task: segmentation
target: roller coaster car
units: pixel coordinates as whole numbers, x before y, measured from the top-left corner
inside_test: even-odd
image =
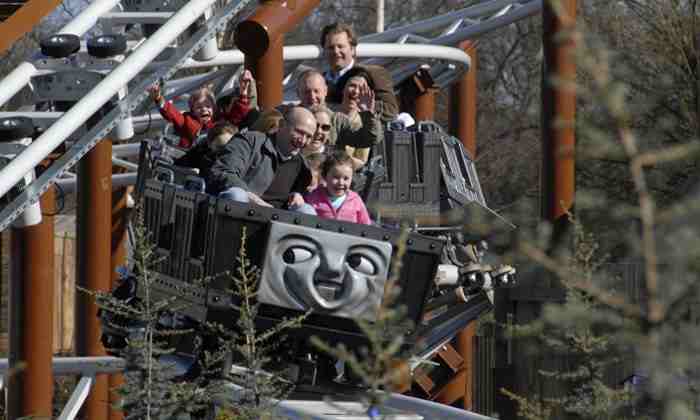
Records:
[[[261,268],[257,299],[262,303],[256,322],[262,328],[271,326],[288,317],[312,310],[302,327],[288,333],[290,339],[305,343],[308,337],[317,336],[331,344],[341,342],[352,348],[365,344],[366,340],[356,324],[355,319],[373,321],[383,298],[392,260],[395,256],[400,233],[399,229],[364,225],[325,219],[277,209],[233,202],[206,194],[204,182],[192,169],[174,166],[168,157],[167,146],[160,142],[145,141],[142,145],[137,192],[143,207],[143,221],[155,244],[158,261],[152,293],[156,296],[175,298],[183,304],[182,314],[197,322],[213,321],[233,330],[237,327],[236,297],[231,295],[232,279],[218,275],[224,272],[236,273],[244,234],[247,258],[252,265]],[[398,279],[400,291],[396,305],[404,305],[415,328],[407,333],[417,355],[427,357],[468,323],[491,306],[485,290],[496,282],[484,281],[492,272],[500,278],[512,277],[514,269],[481,265],[480,251],[471,238],[460,233],[461,228],[431,226],[424,234],[415,231],[409,233]],[[363,192],[384,220],[389,219],[393,227],[401,219],[411,216],[438,216],[446,209],[457,207],[470,200],[486,207],[473,164],[459,142],[444,134],[436,125],[422,125],[417,132],[387,131],[385,146],[376,150]],[[202,284],[197,281],[205,278],[212,279]]]

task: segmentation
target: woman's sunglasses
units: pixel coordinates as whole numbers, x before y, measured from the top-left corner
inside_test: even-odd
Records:
[[[331,130],[331,125],[329,124],[319,124],[318,123],[317,128],[321,130],[321,131],[328,132]]]

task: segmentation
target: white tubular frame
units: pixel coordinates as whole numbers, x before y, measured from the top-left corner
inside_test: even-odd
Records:
[[[101,16],[113,10],[120,2],[120,0],[97,0],[90,3],[88,7],[84,9],[81,13],[60,29],[57,33],[69,33],[81,36],[93,27],[95,26]]]
[[[150,37],[92,90],[92,94],[88,95],[78,102],[44,133],[38,138],[21,154],[0,171],[0,197],[5,195],[22,177],[36,166],[76,130],[80,127],[124,86],[144,69],[146,65],[156,58],[160,52],[176,39],[183,30],[193,23],[213,4],[216,0],[198,0],[189,2],[155,33]]]
[[[463,67],[462,71],[467,71],[470,64],[469,56],[459,49],[442,45],[416,44],[372,43],[358,44],[356,52],[358,58],[376,57],[381,58],[422,58],[432,60],[446,60]],[[188,60],[183,68],[194,68],[240,64],[244,63],[244,54],[238,50],[221,51],[214,59],[204,62],[200,62],[192,59]],[[301,45],[297,46],[288,46],[283,48],[283,60],[288,61],[297,61],[318,59],[322,53],[321,48],[315,45]]]
[[[120,0],[99,0],[93,2],[69,23],[56,33],[69,33],[81,36],[95,25],[99,17],[113,9],[118,4]],[[10,99],[25,86],[28,84],[32,76],[36,74],[37,70],[32,63],[26,62],[18,66],[7,76],[2,81],[3,89],[0,89],[0,106],[4,105]]]
[[[482,17],[489,14],[495,13],[504,8],[516,4],[520,4],[527,5],[537,3],[541,9],[542,0],[523,0],[519,1],[509,0],[496,0],[489,2],[479,4],[463,9],[411,24],[387,30],[383,32],[364,36],[359,38],[359,43],[369,43],[388,42],[395,41],[406,34],[409,33],[415,34],[428,32],[437,29],[457,20],[462,19],[474,19]]]

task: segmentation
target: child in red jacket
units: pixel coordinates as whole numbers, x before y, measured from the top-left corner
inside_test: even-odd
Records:
[[[359,195],[350,189],[354,170],[352,165],[353,159],[343,151],[338,151],[326,158],[321,167],[321,175],[326,185],[320,186],[306,196],[305,201],[314,208],[318,216],[323,218],[340,220],[369,225],[371,221],[368,212],[362,199]]]
[[[221,115],[217,115],[215,97],[207,87],[201,88],[192,93],[188,101],[189,111],[183,113],[170,101],[166,101],[162,95],[160,84],[153,85],[149,90],[151,98],[157,105],[162,116],[174,126],[175,131],[180,137],[179,147],[189,149],[194,145],[199,135],[205,134],[207,130],[213,127],[219,118],[230,122],[237,126],[247,115],[251,108],[249,94],[252,82],[252,75],[247,69],[240,78],[240,96],[230,104],[228,108]]]

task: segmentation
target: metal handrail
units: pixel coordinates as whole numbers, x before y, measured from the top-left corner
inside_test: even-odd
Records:
[[[53,374],[57,376],[74,375],[81,375],[81,377],[58,419],[59,420],[71,420],[75,419],[87,397],[92,386],[95,380],[95,376],[99,374],[112,374],[122,372],[126,366],[126,362],[122,359],[109,356],[100,356],[96,357],[54,357],[52,362],[53,370]],[[3,390],[6,381],[6,377],[10,371],[10,365],[8,359],[0,359],[0,390]]]
[[[96,357],[53,357],[53,374],[57,376],[74,375],[80,375],[80,379],[57,420],[74,420],[78,414],[88,396],[97,374],[116,374],[124,371],[126,364],[125,359],[109,356],[100,356]],[[390,393],[385,403],[387,408],[408,414],[413,413],[428,419],[455,420],[494,420],[494,419],[464,410],[425,400],[394,393]],[[349,413],[363,413],[362,404],[355,401],[336,403],[314,400],[280,400],[272,402],[277,403],[276,414],[288,419],[329,420],[337,418],[333,414],[327,415],[331,411],[341,411]],[[0,359],[0,391],[4,390],[5,377],[10,371],[9,359]],[[243,388],[230,382],[227,386],[229,393],[241,392]],[[235,401],[235,394],[228,397]]]

